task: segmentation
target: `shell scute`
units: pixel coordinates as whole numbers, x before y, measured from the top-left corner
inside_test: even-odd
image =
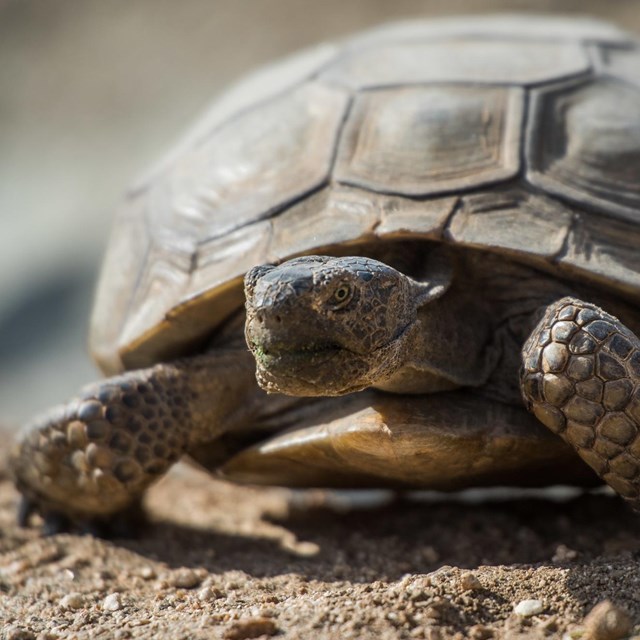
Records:
[[[523,91],[518,88],[486,87],[448,85],[419,87],[367,92],[357,95],[343,132],[333,175],[337,181],[377,191],[413,196],[421,196],[466,189],[516,176],[520,163],[520,137],[524,107]]]
[[[521,255],[526,253],[532,260],[551,258],[559,254],[563,248],[572,223],[572,212],[558,202],[541,195],[528,193],[528,191],[507,188],[499,190],[468,195],[462,198],[462,202],[451,220],[447,229],[448,236],[455,242],[471,246],[491,248]]]
[[[640,182],[638,178],[640,167],[640,89],[618,81],[605,78],[575,87],[558,87],[535,91],[528,144],[529,180],[553,194],[592,206],[596,205],[636,222],[640,222]]]

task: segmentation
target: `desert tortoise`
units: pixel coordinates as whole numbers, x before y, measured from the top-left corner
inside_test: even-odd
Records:
[[[91,350],[108,379],[84,389],[77,398],[29,424],[12,457],[12,468],[24,501],[22,521],[38,508],[50,529],[111,520],[137,502],[145,489],[184,454],[226,477],[240,481],[301,486],[381,486],[447,489],[493,484],[598,483],[597,475],[631,503],[638,504],[640,469],[640,51],[637,41],[613,26],[585,19],[532,16],[503,16],[400,23],[307,51],[253,75],[221,98],[189,136],[132,191],[117,218],[100,281],[91,326]]]

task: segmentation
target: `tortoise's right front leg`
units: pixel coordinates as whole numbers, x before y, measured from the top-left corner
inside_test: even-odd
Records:
[[[145,489],[162,475],[195,442],[214,439],[215,435],[251,417],[257,403],[247,400],[259,393],[255,384],[253,359],[247,354],[230,349],[127,373],[87,387],[76,399],[51,411],[27,427],[11,458],[11,466],[17,487],[24,497],[20,516],[25,525],[31,512],[37,510],[44,516],[46,528],[51,532],[65,528],[69,522],[92,529],[122,513],[138,502]]]
[[[595,305],[573,298],[564,298],[551,304],[523,347],[522,390],[525,403],[541,422],[575,448],[580,457],[606,482],[640,512],[640,338],[618,320]]]

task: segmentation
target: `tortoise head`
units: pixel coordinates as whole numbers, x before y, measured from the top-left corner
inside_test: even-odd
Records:
[[[348,257],[307,256],[290,260],[278,266],[266,265],[255,267],[245,277],[246,309],[247,313],[245,331],[247,343],[256,360],[258,382],[264,390],[298,396],[335,396],[361,390],[392,375],[402,364],[420,306],[444,293],[448,284],[440,280],[430,282],[417,282],[383,263],[366,257]]]

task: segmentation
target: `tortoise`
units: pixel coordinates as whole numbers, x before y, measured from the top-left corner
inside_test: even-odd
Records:
[[[589,19],[518,15],[414,21],[381,27],[336,44],[321,45],[256,73],[226,93],[175,150],[131,190],[116,220],[97,292],[90,334],[92,354],[108,377],[28,425],[10,460],[22,499],[21,523],[39,510],[49,531],[110,523],[131,512],[148,486],[184,455],[221,476],[240,482],[306,487],[386,487],[452,490],[473,486],[607,483],[634,507],[640,499],[640,44],[617,27]]]

